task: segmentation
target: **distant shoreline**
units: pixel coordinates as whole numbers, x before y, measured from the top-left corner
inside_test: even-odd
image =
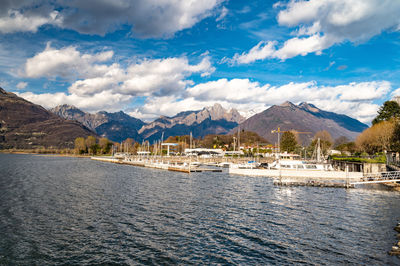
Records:
[[[44,152],[45,153],[30,151],[24,150],[16,151],[4,150],[0,150],[0,154],[19,154],[34,155],[43,156],[62,157],[66,157],[85,158],[89,158],[93,156],[94,155],[80,155],[69,153],[61,153],[51,152],[49,151],[48,153]],[[106,156],[108,155],[103,155]]]

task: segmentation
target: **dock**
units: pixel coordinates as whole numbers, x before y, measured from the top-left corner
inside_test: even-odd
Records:
[[[91,157],[92,160],[122,164],[134,166],[166,170],[170,171],[186,173],[199,172],[222,172],[222,169],[212,168],[208,168],[200,167],[192,165],[188,165],[191,163],[176,163],[178,162],[172,163],[158,160],[146,159],[137,160],[127,159],[120,159],[109,157]]]

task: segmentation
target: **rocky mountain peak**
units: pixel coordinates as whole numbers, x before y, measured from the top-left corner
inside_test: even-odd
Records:
[[[247,119],[247,120],[240,124],[240,128],[246,130],[255,132],[266,139],[272,142],[275,137],[270,131],[279,127],[283,130],[294,130],[306,132],[311,132],[314,134],[319,131],[326,130],[331,134],[334,139],[344,135],[349,139],[354,139],[357,135],[368,127],[368,126],[355,119],[342,114],[338,114],[322,110],[311,104],[306,103],[302,103],[299,105],[295,105],[289,102],[286,102],[281,105],[275,105]],[[309,142],[312,135],[303,135],[302,137],[304,142]],[[230,132],[234,132],[238,129],[234,129]]]
[[[75,117],[73,116],[84,116],[85,114],[85,113],[73,105],[63,104],[50,109],[49,111],[57,115],[66,119],[73,120],[78,120],[73,118]]]
[[[220,103],[216,103],[212,106],[205,107],[201,110],[197,111],[189,111],[181,112],[172,117],[168,117],[162,116],[154,121],[142,127],[139,131],[143,138],[152,140],[160,137],[162,131],[165,133],[165,137],[173,135],[177,135],[190,134],[191,131],[197,136],[204,136],[207,134],[227,133],[231,129],[239,123],[244,121],[246,119],[235,109],[227,110]]]
[[[320,109],[318,109],[315,105],[307,103],[308,102],[303,102],[299,104],[300,109],[301,108],[315,113],[320,111]]]
[[[278,106],[285,107],[289,107],[296,108],[297,106],[291,102],[289,101],[285,101],[285,102]]]
[[[225,110],[222,106],[221,104],[217,103],[216,102],[213,106],[205,107],[205,109],[206,109],[213,112],[224,112]]]
[[[41,106],[32,103],[14,94],[1,89],[0,92],[0,119],[2,126],[0,149],[18,148],[21,149],[33,149],[46,147],[51,148],[73,148],[75,138],[80,137],[85,137],[96,134],[75,121],[68,121],[57,116]]]

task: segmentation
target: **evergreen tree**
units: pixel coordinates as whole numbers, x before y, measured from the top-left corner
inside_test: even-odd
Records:
[[[389,121],[391,118],[398,117],[400,116],[400,107],[398,103],[394,101],[387,101],[379,108],[377,117],[374,118],[372,122],[373,125],[383,121]]]
[[[285,151],[290,153],[295,151],[298,145],[296,137],[294,133],[290,131],[287,131],[282,134],[280,145],[280,147],[281,151]]]

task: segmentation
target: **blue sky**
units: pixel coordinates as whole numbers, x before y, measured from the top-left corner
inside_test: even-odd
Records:
[[[325,110],[343,113],[369,124],[382,102],[400,94],[400,0],[390,0],[237,1],[233,0],[177,1],[173,0],[61,1],[6,1],[0,2],[0,86],[47,108],[69,103],[89,112],[123,110],[136,117],[146,120],[151,120],[161,115],[173,115],[180,111],[200,109],[218,102],[226,108],[235,108],[247,116],[288,100],[297,103],[307,101]]]

